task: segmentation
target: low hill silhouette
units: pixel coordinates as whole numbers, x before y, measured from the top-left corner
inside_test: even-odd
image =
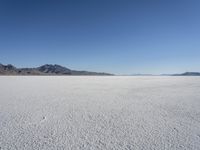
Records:
[[[83,71],[72,70],[68,68],[55,64],[55,65],[50,64],[46,64],[39,67],[33,68],[18,68],[10,64],[6,65],[0,64],[0,75],[100,75],[104,76],[109,75],[113,75],[113,74],[101,72],[97,72]]]

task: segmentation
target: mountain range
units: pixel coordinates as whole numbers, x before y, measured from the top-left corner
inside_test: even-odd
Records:
[[[173,76],[200,76],[200,72],[184,72],[186,73],[178,74],[173,74]]]
[[[6,65],[0,64],[0,75],[103,75],[101,76],[109,75],[113,75],[113,74],[101,72],[97,72],[83,71],[72,70],[68,68],[55,64],[55,65],[50,64],[46,64],[39,67],[33,68],[18,68],[10,64]]]
[[[10,64],[6,65],[0,64],[0,75],[92,75],[107,76],[115,75],[113,74],[101,72],[97,72],[83,71],[72,70],[68,68],[55,64],[54,65],[50,64],[46,64],[39,67],[31,68],[18,68]],[[200,72],[184,72],[186,73],[178,74],[168,74],[164,75],[164,76],[200,76]],[[133,74],[130,76],[154,76],[151,74]],[[163,75],[162,74],[160,75],[163,76]]]

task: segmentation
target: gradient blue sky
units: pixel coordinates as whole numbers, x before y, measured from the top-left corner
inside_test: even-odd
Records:
[[[145,73],[151,73],[155,74],[164,73],[178,73],[188,71],[200,71],[200,0],[64,0],[0,0],[0,62],[6,64],[10,63],[20,67],[33,67],[48,63],[53,64],[59,64],[74,69],[81,70],[102,71],[120,74]]]

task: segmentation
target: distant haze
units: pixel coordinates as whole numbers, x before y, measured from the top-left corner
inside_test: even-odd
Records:
[[[53,0],[0,0],[0,63],[6,64],[10,63],[20,67],[34,67],[43,64],[58,64],[72,68],[76,70],[86,70],[119,74],[155,74],[180,73],[188,71],[200,71],[200,6],[200,0],[167,0],[163,1],[157,0],[149,1],[151,0],[116,0],[85,0],[67,1],[61,0],[57,1]]]

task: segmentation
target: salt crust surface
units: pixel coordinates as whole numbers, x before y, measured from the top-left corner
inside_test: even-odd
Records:
[[[126,77],[114,76],[108,77],[90,76],[64,76],[58,76],[51,77],[45,76],[0,76],[0,150],[58,150],[76,150],[80,149],[87,150],[96,150],[100,149],[105,150],[142,150],[175,150],[179,149],[196,150],[200,149],[200,77]]]

